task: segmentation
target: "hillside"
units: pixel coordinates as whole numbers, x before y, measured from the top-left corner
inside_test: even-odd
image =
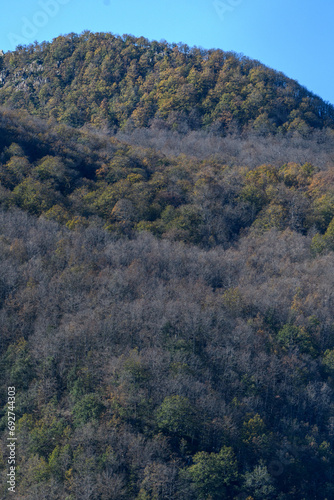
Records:
[[[167,156],[157,149],[128,144],[132,136],[125,142],[106,134],[86,129],[80,130],[63,125],[51,124],[4,109],[0,111],[0,128],[2,151],[0,158],[1,204],[3,208],[16,206],[32,214],[63,223],[72,228],[96,223],[117,234],[130,236],[142,231],[152,232],[156,236],[210,247],[220,244],[226,248],[247,232],[260,234],[271,228],[282,230],[289,229],[304,234],[313,233],[321,248],[332,245],[329,236],[334,215],[334,196],[333,175],[330,167],[334,154],[331,135],[323,134],[323,141],[302,139],[289,149],[282,138],[286,150],[279,162],[261,164],[261,151],[253,152],[250,166],[238,163],[240,153],[236,152],[234,158],[228,151],[228,145],[239,143],[240,149],[246,153],[246,141],[234,136],[224,140],[219,154],[199,157],[182,154]],[[319,163],[284,162],[284,158],[298,156],[300,150],[316,161],[316,152],[319,151]],[[197,146],[206,143],[208,136],[202,135],[197,138]],[[176,151],[180,140],[174,137]],[[182,143],[186,143],[189,136],[182,136]],[[266,138],[265,146],[267,152],[270,141]],[[161,140],[160,133],[154,135]]]
[[[8,470],[8,386],[16,389],[16,498],[24,500],[328,500],[334,497],[334,302],[334,153],[332,108],[283,75],[246,58],[216,50],[208,51],[107,34],[83,33],[6,53],[2,61],[0,97],[0,414],[0,498],[11,498],[5,478]]]
[[[110,34],[86,32],[80,35],[71,34],[54,39],[52,43],[32,44],[7,53],[2,57],[0,77],[0,104],[17,109],[26,109],[29,113],[45,118],[53,117],[58,121],[77,127],[90,123],[97,127],[106,126],[113,130],[126,126],[143,127],[158,121],[170,128],[184,131],[203,128],[223,131],[232,127],[242,130],[251,128],[265,133],[293,131],[297,130],[305,134],[314,128],[334,127],[334,108],[283,74],[268,68],[258,62],[236,54],[219,50],[206,50],[181,44],[150,42],[146,39],[125,35],[121,37]]]

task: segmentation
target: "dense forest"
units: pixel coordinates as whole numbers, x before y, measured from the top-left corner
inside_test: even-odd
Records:
[[[160,121],[171,129],[183,131],[205,128],[220,131],[229,127],[245,130],[250,128],[263,132],[273,132],[299,131],[306,134],[313,128],[334,127],[334,108],[283,74],[266,67],[259,62],[237,54],[220,50],[206,50],[181,44],[150,42],[143,37],[137,38],[127,35],[121,37],[110,34],[85,32],[81,35],[72,34],[58,37],[51,43],[32,44],[28,46],[19,46],[16,51],[7,53],[2,57],[0,77],[0,104],[19,109],[27,109],[29,113],[77,127],[90,123],[98,128],[141,127]]]
[[[24,500],[331,500],[334,496],[334,267],[334,108],[287,77],[241,55],[125,36],[87,33],[57,37],[52,43],[34,44],[0,56],[0,432],[1,498],[8,499],[8,386],[16,388],[16,498]]]

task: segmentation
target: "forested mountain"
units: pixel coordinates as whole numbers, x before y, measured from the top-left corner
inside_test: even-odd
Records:
[[[85,34],[59,37],[52,42],[23,47],[1,57],[0,120],[0,431],[1,498],[10,498],[7,481],[8,465],[8,385],[16,389],[16,498],[27,500],[268,500],[331,500],[334,496],[334,302],[334,155],[333,108],[288,78],[246,58],[216,50],[211,51],[106,34]]]
[[[75,127],[90,123],[98,127],[105,126],[117,128],[127,125],[138,127],[147,126],[155,120],[161,121],[170,128],[181,130],[205,128],[217,130],[223,130],[230,126],[245,130],[251,128],[264,132],[281,132],[297,130],[306,133],[313,128],[334,127],[334,108],[283,74],[268,68],[258,62],[231,52],[190,48],[186,45],[150,42],[146,39],[125,35],[121,37],[108,34],[86,32],[79,36],[74,33],[56,38],[52,43],[32,44],[7,53],[2,57],[0,79],[0,103],[19,109],[25,108],[29,113],[46,118],[52,117],[59,121]]]

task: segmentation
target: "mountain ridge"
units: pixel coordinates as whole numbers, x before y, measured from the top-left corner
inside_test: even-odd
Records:
[[[270,133],[298,131],[305,134],[315,128],[334,127],[334,107],[283,74],[247,57],[218,49],[207,50],[182,44],[150,41],[143,37],[137,38],[129,35],[117,36],[107,33],[84,32],[80,36],[73,33],[55,38],[52,42],[35,43],[28,46],[18,46],[15,51],[6,53],[2,58],[0,77],[0,104],[16,108],[23,108],[43,118],[53,117],[58,121],[77,127],[89,123],[97,127],[106,126],[113,129],[148,126],[159,121],[160,125],[174,130],[183,131],[198,129],[215,130],[221,133],[232,127],[242,130],[253,129],[265,134]]]

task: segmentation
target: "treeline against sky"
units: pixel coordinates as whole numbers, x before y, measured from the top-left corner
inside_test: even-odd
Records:
[[[231,126],[240,130],[254,129],[262,133],[297,131],[307,135],[313,128],[334,127],[334,108],[288,77],[244,56],[220,50],[206,50],[181,44],[169,44],[126,35],[121,37],[106,33],[91,33],[87,31],[80,35],[72,34],[57,37],[50,43],[46,42],[17,47],[16,51],[6,53],[0,60],[0,104],[19,109],[27,109],[29,113],[77,127],[90,123],[99,128],[103,126],[116,130],[125,126],[145,127],[157,120],[162,121],[173,130],[185,131],[204,128],[221,131]]]

